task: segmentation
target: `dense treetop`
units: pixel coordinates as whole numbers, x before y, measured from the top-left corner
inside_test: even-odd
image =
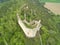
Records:
[[[60,45],[60,15],[56,15],[46,8],[44,6],[45,3],[40,3],[39,1],[35,0],[10,0],[6,1],[2,0],[5,2],[0,3],[0,45],[40,45],[42,43],[44,45]],[[17,12],[19,12],[21,18],[24,18],[23,14],[24,15],[25,12],[28,16],[27,17],[28,22],[30,17],[32,20],[34,19],[38,20],[41,19],[41,22],[42,26],[40,32],[39,31],[40,36],[37,35],[36,37],[31,39],[27,38],[22,30],[19,26],[17,21],[17,17],[16,16]],[[24,4],[26,4],[29,8],[27,11],[20,7],[24,5]],[[31,15],[31,11],[32,9],[32,13]],[[41,41],[40,39],[41,37]],[[34,12],[35,11],[37,12]]]

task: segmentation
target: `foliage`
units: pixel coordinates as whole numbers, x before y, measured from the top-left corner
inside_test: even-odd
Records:
[[[60,15],[56,15],[49,10],[44,7],[43,4],[45,3],[41,3],[37,1],[33,1],[27,0],[29,1],[25,0],[9,0],[9,1],[1,3],[0,6],[0,45],[40,45],[41,44],[40,37],[42,41],[42,45],[60,45]],[[27,38],[22,30],[19,26],[17,21],[17,17],[16,16],[17,12],[21,13],[23,14],[21,15],[20,13],[20,18],[21,16],[24,17],[22,16],[24,13],[24,12],[21,12],[23,11],[19,8],[23,5],[25,4],[28,4],[29,8],[30,9],[26,12],[25,12],[26,13],[30,16],[27,16],[27,20],[29,21],[29,17],[31,17],[32,21],[34,19],[38,20],[41,19],[41,22],[42,26],[39,34],[42,36],[38,36],[38,35],[34,38],[31,39]],[[29,12],[32,8],[33,11],[32,12],[35,10],[36,10],[36,16],[33,16],[35,13],[32,13],[32,14]],[[36,3],[33,3],[34,2]]]

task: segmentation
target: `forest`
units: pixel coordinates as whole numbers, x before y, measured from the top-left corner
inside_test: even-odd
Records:
[[[0,45],[60,45],[60,15],[55,15],[53,12],[46,8],[44,6],[45,3],[41,3],[40,1],[36,0],[7,0],[9,1],[5,0],[7,1],[3,0],[1,1],[0,2]],[[30,38],[26,37],[23,31],[19,25],[18,26],[17,15],[16,17],[17,11],[19,14],[21,15],[19,15],[22,20],[24,19],[24,16],[23,16],[26,12],[27,16],[27,20],[29,21],[31,17],[31,21],[32,20],[36,19],[37,20],[41,19],[41,22],[42,26],[39,32],[39,35],[37,32],[37,36],[33,38]],[[25,7],[21,8],[25,3],[27,7],[28,5],[29,9],[27,10],[23,8]]]

